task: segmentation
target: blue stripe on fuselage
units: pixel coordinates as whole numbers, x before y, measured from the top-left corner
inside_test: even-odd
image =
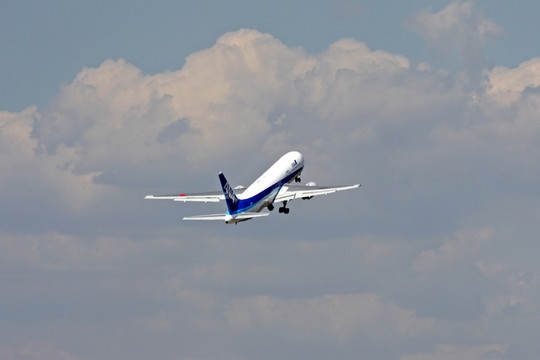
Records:
[[[247,199],[240,199],[236,210],[232,212],[226,212],[231,215],[240,213],[248,210],[258,205],[260,201],[268,197],[274,192],[278,192],[282,186],[288,183],[296,177],[303,170],[303,166],[276,183],[257,194]]]

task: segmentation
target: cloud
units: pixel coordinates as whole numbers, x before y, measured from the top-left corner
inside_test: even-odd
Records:
[[[0,358],[8,360],[80,360],[80,357],[74,356],[67,351],[58,348],[52,344],[47,342],[31,342],[16,350],[14,348],[6,347],[0,345]]]
[[[483,262],[479,262],[477,265],[480,271],[493,282],[497,284],[495,291],[485,298],[486,314],[493,318],[500,316],[512,318],[519,318],[540,319],[540,308],[539,304],[540,296],[540,276],[537,270],[528,269],[507,263],[498,263],[492,264]]]
[[[38,234],[11,234],[4,232],[0,232],[1,239],[0,243],[2,266],[3,271],[8,272],[16,270],[31,269],[37,271],[95,271],[111,267],[115,267],[116,263],[140,256],[142,252],[146,251],[144,245],[131,239],[104,235],[95,237],[90,235],[84,236],[76,236],[58,232],[48,233],[42,232]],[[167,240],[163,240],[162,246],[167,246]],[[174,248],[175,244],[170,244]]]
[[[0,225],[0,267],[3,271],[2,326],[10,326],[14,335],[3,342],[0,352],[13,357],[28,337],[74,350],[81,332],[121,353],[130,348],[138,357],[178,357],[179,351],[188,358],[260,358],[261,339],[280,338],[285,346],[271,354],[299,353],[297,349],[327,349],[311,358],[334,358],[333,351],[353,358],[360,350],[374,358],[444,358],[450,351],[463,357],[488,358],[535,347],[519,329],[534,332],[538,315],[537,237],[539,157],[537,116],[540,102],[537,59],[531,59],[514,68],[484,69],[486,88],[471,90],[466,75],[412,62],[404,56],[372,49],[356,39],[340,39],[317,55],[287,46],[273,36],[252,30],[241,30],[222,35],[213,46],[191,54],[180,69],[149,75],[123,59],[107,60],[95,68],[83,68],[44,109],[30,107],[19,113],[0,112]],[[293,214],[226,228],[223,224],[179,224],[179,216],[209,212],[209,207],[143,202],[143,195],[157,191],[211,190],[217,187],[216,171],[226,171],[234,182],[249,182],[285,151],[295,148],[306,153],[305,178],[320,183],[362,182],[361,191],[293,204]],[[471,3],[452,3],[440,13],[420,15],[423,30],[432,25],[444,37],[457,25],[467,25],[449,49],[466,51],[465,34],[476,33],[477,44],[487,41],[498,33],[496,26],[473,11]],[[95,348],[78,351],[98,358]]]
[[[480,81],[482,72],[486,64],[485,63],[483,50],[486,43],[493,40],[504,32],[503,28],[485,17],[473,9],[473,2],[452,1],[444,9],[436,13],[425,10],[414,16],[409,22],[409,27],[419,33],[427,42],[429,47],[446,55],[456,51],[460,55],[464,62],[471,81],[476,82]]]
[[[487,344],[485,345],[455,346],[453,345],[438,345],[433,353],[424,353],[412,355],[408,355],[400,357],[400,360],[447,360],[459,358],[474,360],[488,360],[499,359],[507,354],[508,344]]]
[[[3,215],[4,226],[13,228],[33,224],[39,224],[42,220],[46,221],[50,220],[49,215],[61,213],[79,213],[83,209],[95,204],[101,195],[108,194],[106,186],[99,186],[93,182],[94,174],[76,174],[72,171],[74,163],[80,158],[75,147],[70,148],[64,145],[59,146],[54,157],[38,152],[39,145],[37,140],[32,136],[34,126],[41,116],[35,107],[31,107],[19,113],[0,112],[0,166],[4,175],[0,180],[0,199],[8,211]]]
[[[55,359],[60,360],[75,360],[80,358],[75,357],[63,350],[59,350],[52,345],[48,343],[42,342],[37,342],[35,343],[31,343],[27,345],[17,353],[23,358],[26,359],[53,360]]]
[[[493,237],[493,229],[488,228],[483,229],[463,231],[457,234],[454,239],[447,241],[436,250],[428,250],[421,253],[415,262],[414,266],[415,270],[422,272],[429,272],[441,268],[449,267],[457,263],[460,263],[479,252]]]
[[[497,104],[501,106],[510,106],[520,99],[526,89],[534,89],[540,87],[540,59],[536,58],[520,64],[516,69],[511,69],[504,67],[494,67],[489,76],[489,87],[487,92],[491,97],[495,98]]]
[[[107,154],[114,152],[110,144],[114,143],[115,160],[144,162],[157,156],[156,151],[162,156],[169,156],[169,152],[189,154],[190,156],[180,159],[192,165],[213,153],[223,157],[239,147],[251,146],[269,131],[269,125],[266,121],[269,112],[281,102],[289,102],[291,79],[299,71],[294,69],[305,55],[299,50],[289,49],[271,36],[248,30],[243,30],[223,35],[213,47],[190,55],[182,70],[149,76],[142,75],[140,70],[122,60],[107,60],[98,69],[84,69],[70,85],[66,85],[36,127],[36,136],[49,153],[53,152],[60,143],[69,146],[81,144],[86,155],[84,164],[79,164],[78,169],[83,173],[95,168],[94,161],[105,162]],[[181,131],[176,130],[175,136],[167,135],[178,121],[184,122]],[[168,143],[156,142],[157,136],[161,140],[168,138]]]
[[[500,185],[531,194],[532,181],[539,172],[536,159],[539,155],[535,140],[539,128],[535,118],[540,98],[535,91],[536,60],[532,59],[515,69],[496,68],[486,73],[490,86],[486,93],[469,92],[460,75],[423,65],[415,65],[403,56],[369,48],[362,42],[352,39],[340,39],[319,54],[308,54],[299,48],[289,48],[272,36],[252,30],[242,30],[221,36],[213,46],[190,55],[181,69],[147,76],[124,60],[106,60],[98,68],[83,68],[71,83],[64,85],[54,100],[43,111],[31,107],[19,113],[1,112],[1,129],[2,199],[13,209],[5,223],[13,226],[25,215],[55,231],[50,213],[71,220],[63,223],[81,223],[83,214],[123,214],[136,217],[137,206],[127,200],[151,191],[177,191],[178,185],[187,190],[216,187],[216,181],[208,176],[220,170],[238,173],[238,183],[254,179],[262,168],[254,164],[271,164],[282,152],[295,148],[305,153],[310,173],[319,184],[338,180],[364,182],[365,204],[371,207],[368,225],[396,232],[405,226],[428,231],[444,221],[446,234],[455,231],[460,217],[498,199],[487,193]],[[460,19],[464,16],[477,25],[488,21],[473,12],[471,3],[453,3],[436,16]],[[418,212],[407,211],[413,203],[418,205]],[[376,192],[389,195],[377,199]],[[466,201],[473,201],[473,206],[465,206]],[[456,200],[448,195],[458,193]],[[512,176],[521,172],[528,176]]]
[[[282,299],[265,296],[258,296],[234,300],[226,310],[225,315],[233,329],[244,330],[260,327],[273,327],[280,331],[284,331],[295,337],[303,338],[307,337],[324,338],[331,336],[339,342],[349,342],[356,336],[365,336],[370,337],[407,335],[412,336],[429,331],[432,323],[427,319],[417,319],[414,312],[401,309],[394,305],[385,303],[375,294],[362,294],[342,295],[336,294],[316,298],[298,299]]]
[[[6,125],[2,128],[12,155],[4,151],[6,166],[15,177],[28,179],[27,188],[46,188],[40,191],[50,195],[54,203],[58,194],[67,208],[84,208],[110,194],[108,185],[123,188],[146,186],[153,184],[176,184],[189,168],[191,176],[213,170],[226,159],[243,154],[235,163],[254,162],[261,156],[247,150],[262,144],[263,153],[271,160],[292,147],[311,151],[313,160],[322,160],[331,148],[336,155],[346,146],[375,141],[378,127],[397,122],[404,123],[408,118],[425,117],[441,104],[456,102],[461,95],[460,89],[452,86],[452,81],[436,72],[416,69],[402,56],[371,50],[364,44],[352,39],[339,40],[318,56],[307,55],[302,49],[289,48],[272,36],[251,30],[242,30],[223,35],[212,47],[190,55],[182,69],[149,76],[124,60],[107,60],[97,68],[84,68],[71,83],[64,85],[54,100],[42,111],[30,108],[20,113],[3,113]],[[36,186],[25,172],[37,172],[50,179]]]

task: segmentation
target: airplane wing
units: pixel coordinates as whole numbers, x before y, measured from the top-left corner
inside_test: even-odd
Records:
[[[310,199],[315,196],[324,195],[330,194],[335,192],[358,188],[361,184],[357,184],[353,185],[335,186],[330,186],[290,185],[284,185],[278,193],[273,202],[279,202],[288,201],[300,198],[303,199]]]
[[[145,199],[156,200],[170,200],[182,202],[202,202],[206,203],[211,202],[218,202],[226,199],[222,191],[214,191],[216,192],[192,193],[186,193],[171,195],[149,195],[145,196]]]

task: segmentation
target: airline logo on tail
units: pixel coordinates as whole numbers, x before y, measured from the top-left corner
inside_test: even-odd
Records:
[[[229,213],[231,213],[237,210],[239,201],[230,185],[223,174],[223,173],[219,172],[219,177],[225,198]]]

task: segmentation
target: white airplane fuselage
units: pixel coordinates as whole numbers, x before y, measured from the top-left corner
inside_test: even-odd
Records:
[[[237,204],[236,209],[230,207],[227,216],[226,223],[238,222],[243,220],[236,220],[237,215],[245,211],[254,212],[258,212],[272,204],[281,187],[286,184],[298,179],[304,167],[304,159],[302,154],[296,151],[292,151],[285,154],[257,179],[241,194],[237,196]]]

